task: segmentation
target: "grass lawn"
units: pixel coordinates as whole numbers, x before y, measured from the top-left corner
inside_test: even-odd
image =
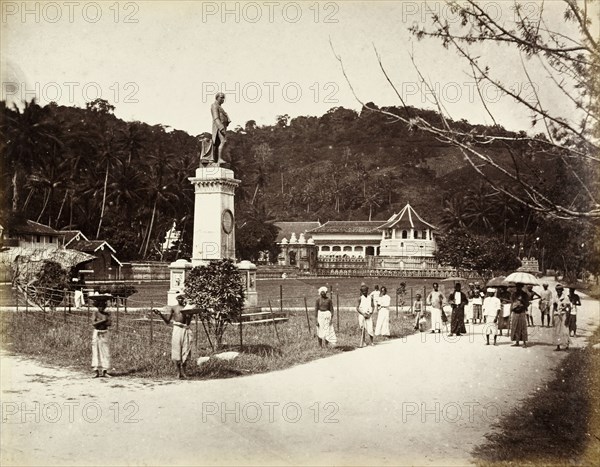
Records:
[[[358,299],[360,284],[364,281],[372,291],[375,285],[386,286],[388,290],[388,294],[392,296],[392,310],[395,305],[395,292],[401,282],[405,282],[407,293],[405,299],[408,305],[411,301],[411,291],[413,300],[417,293],[424,294],[424,286],[427,294],[432,290],[431,284],[437,280],[418,278],[376,278],[372,277],[364,278],[333,278],[313,278],[301,279],[297,278],[281,279],[262,279],[257,281],[257,287],[259,306],[268,307],[268,301],[275,308],[279,308],[280,290],[282,291],[284,307],[304,307],[304,298],[307,299],[309,310],[313,307],[318,294],[318,288],[325,285],[333,292],[334,305],[339,297],[339,307],[351,306],[355,307]],[[169,286],[167,282],[162,283],[152,283],[134,284],[139,291],[128,299],[128,306],[134,307],[161,306],[165,304]]]
[[[554,466],[587,465],[597,465],[600,458],[600,351],[591,347],[592,345],[600,342],[600,327],[589,340],[589,346],[582,349],[572,349],[556,370],[554,378],[541,391],[530,397],[517,409],[502,419],[494,433],[488,436],[488,442],[476,448],[473,453],[477,460],[477,466],[525,466],[550,465]]]
[[[338,340],[338,347],[321,349],[317,344],[314,312],[310,312],[310,332],[305,311],[290,312],[289,321],[277,323],[276,328],[272,324],[242,325],[243,353],[232,362],[213,360],[199,368],[194,362],[198,356],[208,356],[213,353],[201,323],[192,323],[194,342],[188,373],[193,379],[220,378],[279,370],[320,358],[355,349],[360,341],[356,312],[340,312],[339,322],[334,315],[334,323]],[[0,323],[0,336],[3,348],[15,353],[37,358],[45,363],[91,372],[91,339],[92,329],[90,316],[86,311],[66,313],[61,308],[54,312],[28,311],[2,312]],[[156,318],[150,323],[147,312],[119,312],[119,317],[112,311],[111,346],[112,374],[119,376],[131,375],[156,379],[172,379],[175,375],[175,368],[170,359],[170,344],[171,328]],[[391,312],[390,323],[392,338],[402,337],[413,332],[414,318],[409,314],[401,313],[397,316]],[[239,350],[240,338],[239,327],[230,325],[225,333],[223,350]]]
[[[188,372],[190,377],[199,379],[225,377],[279,370],[320,358],[355,349],[360,343],[356,312],[347,310],[357,305],[360,284],[364,282],[372,288],[377,284],[386,286],[392,298],[389,322],[393,339],[413,333],[414,318],[409,314],[396,311],[396,289],[403,281],[408,286],[404,304],[409,305],[418,293],[429,292],[432,281],[421,279],[375,278],[284,279],[257,280],[259,305],[268,309],[269,301],[276,312],[280,306],[289,310],[287,322],[278,322],[275,329],[272,323],[251,325],[245,324],[242,328],[243,352],[234,362],[211,361],[199,368],[195,363],[196,357],[209,355],[213,352],[201,323],[193,323],[194,345]],[[111,350],[113,373],[121,376],[132,375],[156,379],[172,379],[175,374],[174,364],[170,360],[170,341],[171,329],[158,319],[148,320],[150,307],[161,308],[166,302],[168,282],[135,284],[138,291],[128,299],[128,312],[121,307],[117,317],[116,310],[112,308]],[[30,307],[28,312],[3,312],[1,316],[0,337],[5,348],[13,352],[33,357],[50,364],[70,367],[84,371],[91,371],[91,319],[88,310],[67,312],[60,307],[54,312],[41,312]],[[338,338],[338,347],[321,349],[317,345],[314,307],[318,288],[326,284],[332,292],[336,311],[333,322]],[[239,326],[229,326],[224,337],[224,350],[240,350]],[[305,311],[305,299],[309,313],[310,331]],[[284,298],[280,304],[280,291]]]

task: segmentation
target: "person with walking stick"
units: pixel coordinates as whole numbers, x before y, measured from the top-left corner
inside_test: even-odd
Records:
[[[186,372],[186,364],[191,354],[192,342],[192,333],[190,326],[192,319],[194,313],[186,312],[184,308],[185,306],[185,294],[181,292],[176,295],[178,304],[173,306],[167,306],[166,309],[168,316],[163,315],[159,310],[153,309],[152,311],[163,319],[166,324],[173,323],[173,329],[171,345],[171,359],[176,363],[179,379],[184,379],[187,377]]]

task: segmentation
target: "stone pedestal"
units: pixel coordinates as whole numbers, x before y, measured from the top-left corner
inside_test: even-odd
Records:
[[[245,260],[238,263],[237,266],[242,275],[245,295],[245,299],[244,308],[253,308],[257,307],[256,276],[256,265],[249,261]]]
[[[234,192],[236,187],[240,184],[240,180],[235,179],[233,171],[214,164],[209,164],[196,170],[196,176],[189,178],[195,189],[194,229],[192,255],[192,266],[204,265],[209,260],[228,258],[235,259],[235,235]]]
[[[185,280],[188,272],[192,267],[193,264],[183,259],[179,259],[169,265],[170,275],[170,286],[167,298],[167,304],[170,306],[177,304],[176,296],[178,292],[183,291]]]

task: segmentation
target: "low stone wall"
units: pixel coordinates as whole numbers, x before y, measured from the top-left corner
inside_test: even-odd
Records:
[[[353,277],[411,277],[438,278],[442,279],[455,274],[455,270],[442,268],[430,269],[376,269],[354,268],[321,268],[317,269],[317,276]]]
[[[170,279],[170,273],[168,267],[170,263],[164,262],[147,262],[143,263],[130,263],[124,264],[122,271],[124,280],[133,281],[162,281]]]

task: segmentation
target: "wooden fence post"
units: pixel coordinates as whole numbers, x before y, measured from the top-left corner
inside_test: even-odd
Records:
[[[337,322],[337,328],[339,333],[340,320],[340,316],[339,299],[339,294],[340,293],[336,294],[336,304],[337,314],[336,312],[337,318],[336,316]]]
[[[240,350],[243,351],[243,315],[242,311],[240,311],[239,320],[239,328],[240,346]]]
[[[150,343],[152,346],[153,338],[153,317],[152,315],[154,307],[153,306],[153,301],[151,301],[151,309],[149,314],[150,324]]]
[[[271,303],[269,298],[268,303],[270,311],[271,315],[271,316],[275,330],[276,336],[279,343],[280,344],[281,344],[281,340],[280,340],[276,323],[272,308]]]
[[[282,314],[283,310],[283,286],[284,285],[280,284],[280,311]]]
[[[305,312],[306,314],[308,328],[309,336],[311,335],[311,329],[309,316],[307,302],[306,297],[304,297]]]

